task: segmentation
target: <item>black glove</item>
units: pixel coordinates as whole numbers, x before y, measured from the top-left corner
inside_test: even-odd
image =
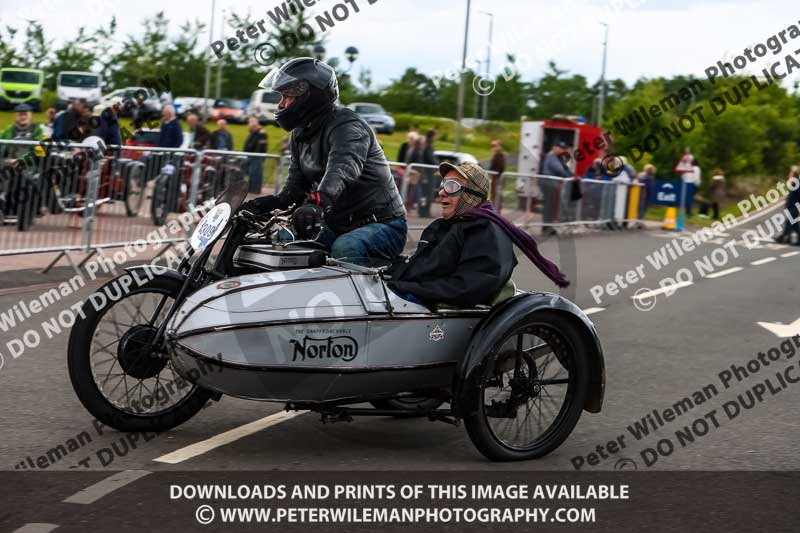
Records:
[[[313,239],[317,237],[321,229],[322,222],[326,215],[330,213],[332,209],[332,203],[324,193],[315,192],[311,194],[304,205],[297,209],[292,216],[292,223],[295,233],[300,239],[307,240]]]
[[[285,209],[289,207],[287,203],[280,195],[269,195],[256,198],[246,202],[241,205],[240,209],[249,211],[255,214],[267,214],[277,209]]]

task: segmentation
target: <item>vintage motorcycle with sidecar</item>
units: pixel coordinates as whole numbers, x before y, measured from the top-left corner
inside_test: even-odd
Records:
[[[245,184],[230,184],[193,232],[188,253],[176,270],[152,265],[135,266],[96,291],[84,303],[70,334],[68,353],[69,375],[80,401],[99,421],[121,431],[166,431],[196,415],[208,402],[225,396],[284,403],[286,409],[320,412],[323,422],[350,421],[353,416],[425,417],[458,425],[462,420],[473,443],[490,460],[536,459],[556,449],[571,433],[583,411],[600,412],[605,382],[603,354],[593,324],[577,306],[556,294],[520,291],[510,282],[490,307],[429,309],[398,297],[384,284],[385,268],[357,260],[332,260],[317,243],[293,241],[287,212],[274,212],[266,218],[238,209],[247,193]]]

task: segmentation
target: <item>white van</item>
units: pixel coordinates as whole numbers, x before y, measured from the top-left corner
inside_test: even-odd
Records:
[[[269,123],[275,124],[275,113],[277,110],[281,97],[280,93],[259,89],[253,92],[247,110],[247,115],[257,117],[262,125]]]
[[[70,102],[85,98],[89,109],[100,103],[101,95],[102,78],[99,74],[90,72],[66,71],[58,72],[56,90],[57,94],[56,105],[57,110],[65,109]]]

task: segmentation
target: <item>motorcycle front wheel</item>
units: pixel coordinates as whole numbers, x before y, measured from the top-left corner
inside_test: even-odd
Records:
[[[166,431],[186,422],[202,409],[213,394],[185,380],[179,375],[163,350],[153,348],[151,341],[181,288],[180,280],[156,276],[137,287],[135,282],[125,283],[124,276],[132,276],[127,273],[102,286],[86,300],[71,331],[68,348],[68,369],[73,388],[84,407],[101,423],[121,431]]]

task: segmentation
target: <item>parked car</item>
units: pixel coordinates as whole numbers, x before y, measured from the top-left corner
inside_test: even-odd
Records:
[[[91,72],[71,71],[63,71],[58,73],[56,88],[57,97],[55,106],[57,110],[65,109],[69,103],[80,99],[85,99],[90,109],[100,103],[101,95],[102,78],[99,74]]]
[[[275,113],[278,108],[278,104],[281,98],[280,94],[276,92],[260,89],[253,92],[247,109],[248,115],[257,117],[259,121],[262,125],[269,124],[275,124]]]
[[[436,150],[434,153],[434,159],[436,160],[436,164],[439,165],[444,162],[448,162],[456,165],[462,163],[468,162],[478,164],[478,160],[472,155],[468,153],[442,150]]]
[[[134,115],[134,111],[138,108],[139,117],[146,120],[151,119],[158,119],[161,113],[162,105],[158,94],[154,89],[145,87],[126,87],[112,92],[102,97],[101,104],[106,107],[111,105],[111,98],[118,97],[123,99],[123,106],[120,114],[124,117],[130,117]]]
[[[172,104],[175,109],[177,116],[184,119],[187,114],[192,112],[202,116],[204,104],[204,99],[201,97],[191,97],[181,96],[175,98]],[[214,99],[207,99],[207,104],[210,109],[213,105]]]
[[[135,131],[133,135],[126,141],[125,146],[130,146],[153,147],[157,146],[160,133],[160,131],[156,129],[140,129]],[[141,159],[142,155],[148,153],[137,150],[128,150],[122,149],[121,157],[133,160],[137,160]]]
[[[385,111],[383,107],[377,104],[367,103],[353,103],[347,106],[347,107],[355,112],[363,118],[379,133],[392,134],[395,129],[396,123],[393,117]]]
[[[37,112],[41,110],[41,92],[43,87],[44,75],[42,70],[23,68],[2,68],[0,71],[0,108],[7,109],[12,108],[21,103],[25,103],[29,105]]]
[[[215,121],[220,119],[224,119],[229,122],[243,124],[247,123],[247,117],[245,113],[244,106],[240,100],[227,98],[215,100],[210,113],[211,120]]]

